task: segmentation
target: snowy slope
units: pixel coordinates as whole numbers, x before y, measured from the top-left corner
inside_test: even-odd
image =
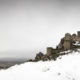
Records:
[[[0,73],[0,80],[80,80],[80,53],[78,52],[74,52],[74,53],[63,56],[58,58],[57,61],[52,61],[54,60],[50,61],[42,62],[43,61],[35,62],[28,62],[20,65],[16,65],[6,70],[1,70]]]

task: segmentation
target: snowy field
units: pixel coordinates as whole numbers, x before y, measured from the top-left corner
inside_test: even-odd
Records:
[[[54,60],[50,61],[42,62],[43,61],[35,62],[30,62],[24,63],[20,65],[16,65],[6,70],[1,70],[0,73],[0,80],[80,80],[80,55],[77,51],[76,54],[74,51],[74,53],[63,56],[58,58],[57,61],[52,61]]]

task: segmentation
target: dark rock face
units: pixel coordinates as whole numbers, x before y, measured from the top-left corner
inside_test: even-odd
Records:
[[[40,52],[36,55],[35,59],[36,61],[41,60],[44,55],[42,52]]]
[[[42,52],[41,54],[41,52],[36,55],[35,60],[37,61],[41,60],[46,61],[44,60],[49,60],[53,59],[56,60],[56,59],[60,54],[59,53],[63,51],[77,49],[75,48],[80,48],[80,46],[76,45],[73,45],[74,43],[79,42],[80,44],[80,30],[79,32],[78,30],[77,35],[76,34],[72,34],[72,36],[70,33],[66,33],[65,35],[60,41],[59,45],[57,45],[56,49],[55,49],[51,47],[47,47],[47,51],[45,55],[44,56]]]

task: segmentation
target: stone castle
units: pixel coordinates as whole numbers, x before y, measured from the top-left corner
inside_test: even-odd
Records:
[[[70,33],[66,33],[64,37],[60,40],[60,42],[55,49],[51,47],[47,47],[47,51],[45,55],[41,52],[38,53],[35,58],[35,61],[44,60],[50,59],[54,59],[55,60],[60,54],[59,53],[64,51],[78,49],[76,48],[80,48],[80,45],[77,45],[80,44],[80,31],[78,31],[77,34],[73,34],[71,35]],[[78,44],[76,44],[76,43],[77,43]]]
[[[57,53],[63,51],[69,50],[79,46],[73,44],[77,43],[76,42],[80,43],[80,30],[79,32],[78,30],[77,35],[76,34],[72,34],[72,36],[70,33],[66,33],[65,35],[66,36],[62,38],[60,42],[56,48],[56,49],[51,48],[53,47],[48,47],[47,50],[47,55],[52,55],[50,54]]]

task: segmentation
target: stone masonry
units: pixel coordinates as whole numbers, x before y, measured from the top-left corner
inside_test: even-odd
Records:
[[[60,42],[55,49],[51,47],[47,47],[47,51],[45,55],[43,55],[40,51],[40,53],[36,55],[35,59],[37,60],[41,60],[46,58],[47,59],[53,58],[54,59],[59,55],[56,55],[63,51],[70,50],[74,48],[80,48],[80,46],[75,47],[77,46],[73,44],[77,43],[75,42],[79,42],[80,44],[80,31],[78,31],[77,34],[73,34],[71,35],[70,33],[66,33],[64,37],[60,40]]]

